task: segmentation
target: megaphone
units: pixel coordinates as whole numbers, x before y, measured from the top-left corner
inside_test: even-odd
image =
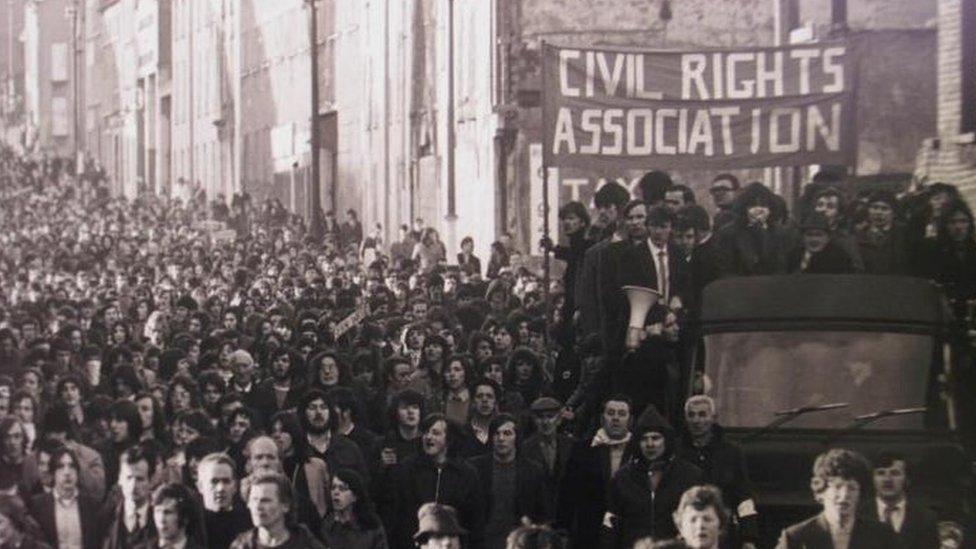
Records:
[[[630,308],[630,315],[625,344],[627,349],[634,350],[638,348],[643,338],[645,320],[649,311],[658,301],[661,297],[661,293],[653,289],[639,286],[623,286],[622,288],[626,295]]]

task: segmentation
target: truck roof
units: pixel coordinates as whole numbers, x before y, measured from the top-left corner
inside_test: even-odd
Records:
[[[735,325],[749,324],[751,329],[803,329],[809,327],[843,326],[852,329],[876,329],[884,326],[904,331],[929,333],[942,330],[950,318],[940,288],[929,280],[901,276],[796,274],[729,278],[716,281],[704,289],[701,321],[704,331],[725,331]]]

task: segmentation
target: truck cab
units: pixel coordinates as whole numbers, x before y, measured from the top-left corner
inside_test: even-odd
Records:
[[[699,327],[703,345],[699,345],[687,393],[703,392],[715,398],[718,420],[747,456],[750,477],[756,490],[764,546],[773,544],[781,528],[820,512],[808,486],[814,457],[831,446],[858,450],[870,460],[885,451],[896,451],[906,456],[911,479],[910,496],[935,510],[941,519],[965,524],[972,509],[973,472],[971,458],[965,449],[959,414],[960,366],[973,367],[964,339],[956,336],[948,307],[938,287],[926,280],[905,277],[807,274],[721,279],[704,289]]]

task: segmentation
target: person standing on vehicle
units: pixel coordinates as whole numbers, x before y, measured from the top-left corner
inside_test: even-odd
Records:
[[[872,517],[858,515],[861,494],[870,488],[870,466],[862,455],[848,449],[831,449],[817,456],[814,464],[810,484],[814,497],[823,507],[823,511],[818,515],[782,530],[776,549],[881,549],[895,547],[895,541],[891,529],[879,523]]]

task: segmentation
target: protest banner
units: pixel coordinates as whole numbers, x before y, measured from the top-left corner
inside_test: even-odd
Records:
[[[355,326],[361,323],[367,317],[367,311],[365,306],[357,308],[357,309],[335,325],[333,329],[333,335],[335,338],[339,338]]]
[[[815,164],[850,165],[855,159],[855,85],[858,59],[853,47],[845,43],[823,43],[781,47],[709,51],[663,51],[599,48],[572,48],[543,44],[543,145],[545,166],[612,170],[683,169],[718,169]]]

